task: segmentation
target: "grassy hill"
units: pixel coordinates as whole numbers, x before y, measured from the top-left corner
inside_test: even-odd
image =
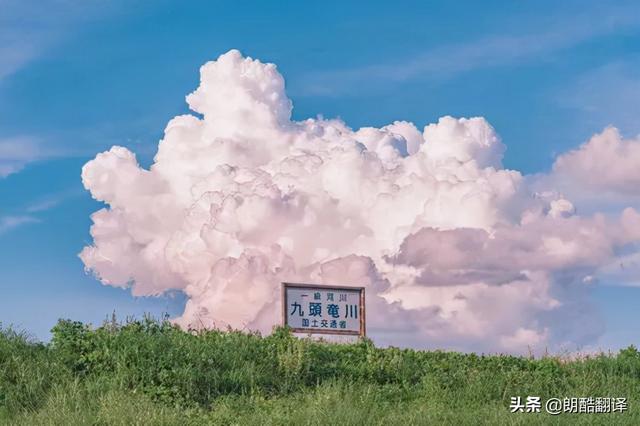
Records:
[[[142,320],[120,325],[112,322],[94,330],[80,322],[60,321],[53,329],[51,344],[34,343],[23,334],[5,328],[0,330],[0,424],[126,425],[135,424],[305,425],[540,424],[640,424],[640,354],[633,346],[615,355],[602,355],[575,360],[547,357],[541,359],[377,348],[367,339],[355,344],[333,344],[295,338],[282,328],[267,337],[237,332],[210,331],[195,333],[185,332],[165,322]],[[626,397],[630,408],[624,413],[547,415],[544,411],[544,401],[551,397]],[[541,396],[543,403],[542,413],[510,413],[509,404],[512,396]]]

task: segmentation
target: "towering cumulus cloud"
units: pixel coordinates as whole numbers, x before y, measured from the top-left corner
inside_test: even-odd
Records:
[[[191,109],[203,116],[181,115],[169,121],[151,169],[140,168],[133,153],[123,147],[113,147],[85,165],[81,175],[86,188],[107,207],[93,214],[92,243],[79,254],[83,262],[104,284],[131,288],[133,295],[158,295],[175,288],[189,296],[184,313],[176,322],[185,327],[230,327],[268,332],[279,321],[281,281],[363,285],[367,287],[369,331],[376,343],[429,348],[441,347],[494,352],[563,347],[590,343],[603,329],[588,297],[602,267],[615,263],[617,254],[640,242],[640,214],[629,208],[617,215],[578,216],[572,203],[552,189],[534,192],[528,178],[502,167],[503,146],[496,132],[483,118],[457,119],[447,116],[419,131],[412,123],[399,121],[381,128],[350,129],[342,120],[310,119],[298,122],[291,120],[292,103],[284,92],[284,81],[274,65],[244,57],[235,49],[202,66],[200,87],[186,98]],[[563,161],[559,167],[568,167],[581,159],[577,154]]]

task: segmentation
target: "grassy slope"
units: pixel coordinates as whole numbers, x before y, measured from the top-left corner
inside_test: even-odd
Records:
[[[46,345],[31,342],[23,336],[6,329],[0,332],[0,423],[33,425],[38,424],[239,424],[310,425],[415,424],[640,424],[640,354],[632,347],[615,356],[601,356],[574,361],[547,358],[535,360],[525,358],[376,348],[369,342],[347,345],[329,344],[294,338],[282,329],[266,338],[234,332],[186,333],[169,325],[150,321],[135,322],[122,326],[112,324],[93,330],[79,323],[64,321],[55,326],[52,344]],[[630,410],[622,414],[564,415],[554,417],[543,414],[511,414],[508,408],[510,396],[538,395],[542,397],[627,396]]]

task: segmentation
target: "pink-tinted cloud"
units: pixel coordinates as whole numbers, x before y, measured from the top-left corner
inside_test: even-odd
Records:
[[[616,128],[610,127],[599,134],[595,135],[587,142],[576,149],[561,155],[556,160],[553,167],[553,179],[569,187],[576,187],[583,191],[587,190],[625,194],[639,196],[640,192],[640,139],[624,139]]]
[[[385,127],[353,130],[341,120],[291,120],[292,104],[284,90],[284,80],[273,64],[265,64],[232,51],[202,66],[200,87],[186,99],[190,107],[204,118],[184,114],[169,121],[151,169],[140,168],[132,151],[116,146],[84,165],[82,176],[85,187],[108,206],[93,215],[92,243],[79,254],[84,263],[105,285],[130,286],[134,295],[156,295],[175,288],[189,296],[184,314],[175,321],[186,327],[229,327],[267,331],[279,321],[280,281],[363,285],[367,288],[369,333],[379,343],[431,348],[442,347],[469,350],[523,352],[528,350],[581,345],[595,339],[603,327],[589,301],[589,293],[603,267],[617,261],[620,253],[640,241],[640,216],[632,208],[613,218],[600,215],[578,216],[571,201],[553,191],[539,194],[519,172],[502,168],[503,145],[493,128],[482,118],[459,119],[446,117],[420,131],[409,122],[397,122]]]

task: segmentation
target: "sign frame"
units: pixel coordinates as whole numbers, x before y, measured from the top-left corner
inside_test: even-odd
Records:
[[[366,337],[365,297],[365,287],[339,285],[311,284],[296,283],[282,282],[281,300],[282,304],[282,326],[289,327],[291,331],[295,333],[314,334],[352,335]],[[310,328],[301,328],[288,326],[288,317],[287,313],[288,309],[287,288],[304,289],[316,289],[342,291],[359,292],[359,321],[360,327],[359,331],[322,329]]]

